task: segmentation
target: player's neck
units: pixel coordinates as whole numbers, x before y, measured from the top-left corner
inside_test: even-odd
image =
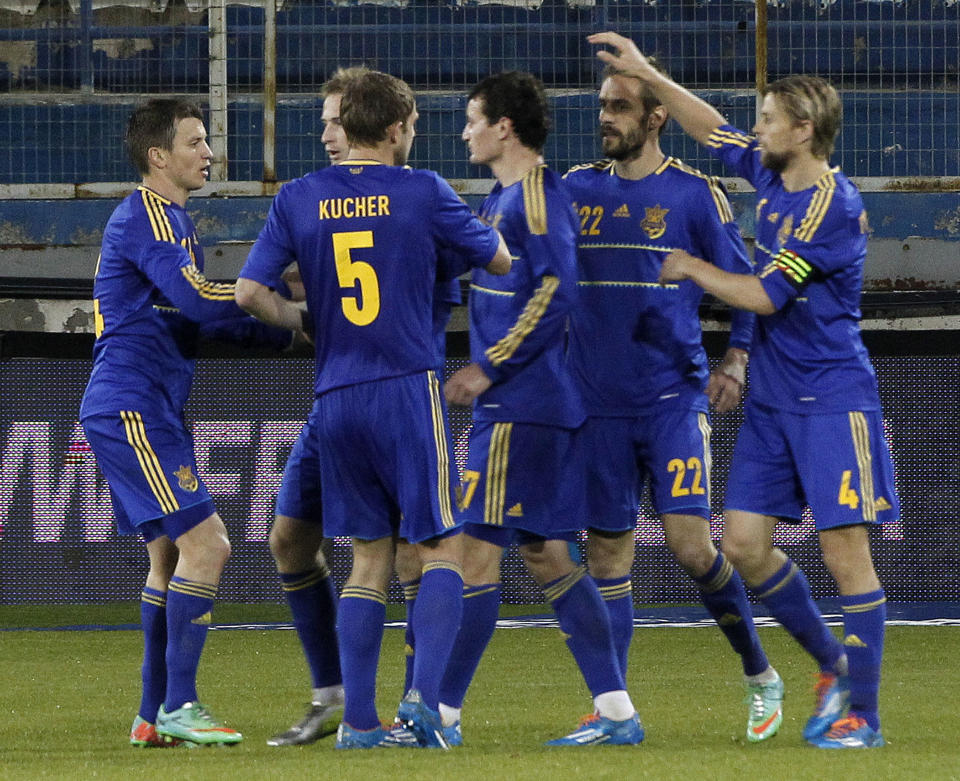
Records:
[[[816,183],[830,168],[828,161],[822,158],[818,158],[811,155],[800,155],[791,161],[781,174],[781,180],[785,189],[789,192],[799,192],[813,187]]]
[[[640,180],[654,172],[663,164],[665,157],[660,148],[658,143],[649,143],[644,145],[639,156],[628,160],[620,160],[614,161],[613,168],[616,175],[623,179],[632,180]]]
[[[362,160],[373,161],[388,165],[395,165],[395,150],[392,145],[384,144],[373,147],[351,147],[345,159],[346,161],[353,160]]]
[[[507,187],[521,180],[529,171],[538,166],[544,164],[544,157],[538,152],[518,143],[507,148],[497,160],[491,163],[491,170],[502,187]]]
[[[154,172],[144,176],[142,180],[143,185],[164,198],[183,207],[184,207],[189,195],[189,191],[178,186],[171,182],[163,175]]]

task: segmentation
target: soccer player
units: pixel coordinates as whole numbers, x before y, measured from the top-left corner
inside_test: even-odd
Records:
[[[227,531],[196,469],[192,439],[182,420],[192,381],[197,343],[203,331],[248,337],[252,321],[234,303],[234,286],[209,282],[203,275],[203,254],[193,223],[183,208],[191,192],[205,185],[212,156],[199,108],[180,99],[154,99],[134,110],[127,127],[126,145],[143,183],[117,207],[106,226],[94,281],[95,342],[93,370],[81,404],[80,418],[86,435],[109,485],[119,533],[138,533],[145,539],[150,565],[140,604],[145,643],[142,700],[129,737],[134,746],[238,743],[243,736],[214,718],[207,707],[197,700],[196,675],[219,579],[230,552]]]
[[[587,39],[614,48],[597,54],[602,60],[638,77],[690,135],[757,187],[757,276],[729,273],[681,249],[668,255],[661,270],[662,283],[690,280],[724,302],[759,314],[751,351],[750,392],[726,490],[724,550],[752,590],[819,665],[815,711],[803,730],[805,740],[823,749],[868,748],[884,745],[877,707],[884,634],[885,596],[872,562],[868,528],[899,517],[890,453],[885,441],[875,374],[859,333],[859,308],[868,226],[860,195],[852,183],[828,162],[843,113],[838,94],[825,80],[810,76],[789,76],[766,87],[754,137],[729,126],[715,109],[652,68],[630,39],[604,32]],[[842,643],[827,629],[802,572],[771,539],[778,520],[798,521],[804,503],[813,511],[824,561],[838,587],[844,622]]]
[[[305,745],[336,732],[343,715],[343,691],[335,628],[337,595],[323,550],[322,508],[315,414],[311,414],[299,435],[286,464],[269,541],[282,585],[309,668],[313,684],[311,702],[304,717],[287,730],[266,741],[271,746]],[[322,120],[324,125],[322,140],[332,164],[346,159],[349,147],[340,119],[340,104],[347,82],[368,72],[364,67],[339,68],[323,86]],[[396,565],[406,599],[407,610],[405,694],[412,684],[413,652],[413,610],[420,579],[420,562],[414,546],[399,544],[396,553]],[[455,279],[449,282],[438,281],[434,302],[435,332],[438,336],[438,370],[442,370],[445,344],[444,333],[451,306],[460,302],[459,282]]]
[[[580,432],[584,450],[589,530],[588,565],[609,610],[620,664],[625,673],[633,626],[632,571],[636,514],[644,483],[649,479],[654,507],[660,515],[668,547],[697,585],[701,599],[741,659],[749,695],[747,739],[753,743],[774,736],[782,721],[783,682],[763,653],[742,579],[711,541],[709,401],[722,413],[739,403],[755,315],[734,310],[729,345],[720,367],[710,375],[697,311],[704,292],[693,283],[658,285],[661,262],[673,248],[684,248],[729,272],[747,274],[752,268],[721,183],[662,153],[659,140],[668,112],[637,78],[607,68],[599,92],[601,144],[607,159],[573,168],[564,178],[579,216],[579,301],[571,316],[569,358],[589,417]]]
[[[453,510],[452,482],[455,475],[445,408],[435,369],[437,360],[433,326],[433,302],[438,263],[437,247],[452,248],[468,262],[503,274],[511,268],[509,254],[498,232],[480,222],[438,174],[404,167],[414,138],[417,113],[413,94],[406,82],[372,70],[345,85],[339,115],[350,149],[345,159],[285,185],[272,202],[270,213],[237,282],[237,299],[244,308],[272,325],[290,327],[302,319],[315,327],[316,367],[314,426],[322,484],[325,534],[352,537],[353,567],[339,600],[337,628],[345,698],[336,747],[350,750],[403,744],[447,748],[437,712],[437,693],[462,610],[461,551]],[[376,672],[384,621],[387,583],[393,569],[394,537],[415,543],[424,565],[413,620],[418,629],[412,688],[402,700],[397,717],[413,727],[384,730],[375,707]],[[306,289],[308,314],[270,290],[269,284],[292,260],[297,262]]]
[[[510,275],[496,278],[481,270],[473,271],[469,304],[471,363],[454,374],[445,387],[448,402],[473,405],[473,422],[459,505],[466,522],[464,616],[441,691],[441,714],[449,740],[462,743],[461,716],[464,695],[496,626],[501,591],[500,560],[504,549],[516,540],[526,565],[556,612],[562,632],[594,698],[597,717],[549,745],[638,744],[645,736],[615,655],[609,619],[599,592],[587,570],[571,561],[568,544],[582,527],[583,477],[573,438],[585,415],[564,357],[566,322],[576,294],[576,237],[579,227],[560,177],[546,167],[541,153],[551,125],[544,86],[530,74],[514,71],[488,76],[469,92],[463,135],[472,163],[489,166],[498,181],[481,207],[481,218],[500,229],[516,261]]]

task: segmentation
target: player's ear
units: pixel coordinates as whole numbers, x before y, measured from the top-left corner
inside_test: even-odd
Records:
[[[387,137],[391,144],[395,144],[398,143],[402,134],[404,126],[404,120],[398,120],[398,121],[389,126],[387,130]]]
[[[666,108],[662,105],[660,105],[653,109],[648,116],[648,131],[654,131],[662,128],[669,118],[669,115]]]
[[[153,166],[160,168],[165,168],[167,157],[167,151],[161,147],[149,147],[147,154],[148,162]]]

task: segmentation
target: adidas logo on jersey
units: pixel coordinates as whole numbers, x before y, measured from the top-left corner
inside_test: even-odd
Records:
[[[854,634],[850,634],[845,637],[843,641],[843,645],[847,646],[864,648],[869,647],[859,637]]]
[[[880,511],[889,510],[893,508],[888,501],[882,496],[875,499],[875,504],[876,510]]]
[[[510,517],[523,517],[522,504],[518,502],[514,505],[508,509],[506,515]]]
[[[624,218],[629,218],[631,215],[628,206],[624,203],[613,212],[613,217]]]

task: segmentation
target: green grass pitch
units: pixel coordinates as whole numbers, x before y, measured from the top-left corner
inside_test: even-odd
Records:
[[[879,750],[826,752],[806,745],[799,734],[812,706],[813,664],[780,628],[759,629],[763,643],[786,683],[785,720],[779,736],[763,744],[748,744],[744,737],[746,708],[738,663],[716,628],[644,628],[634,633],[628,686],[648,733],[642,746],[547,749],[544,741],[569,731],[591,706],[589,696],[556,628],[498,629],[483,661],[464,708],[464,746],[449,752],[418,750],[335,752],[333,737],[302,748],[269,748],[265,739],[301,717],[309,693],[306,670],[294,631],[211,631],[200,671],[200,696],[219,716],[244,733],[245,741],[235,748],[148,750],[130,748],[125,738],[138,703],[141,636],[137,631],[21,631],[0,633],[0,779],[178,779],[203,781],[257,779],[398,779],[510,780],[625,779],[846,779],[960,779],[960,668],[955,661],[960,628],[888,626],[881,709],[888,746]],[[136,622],[136,605],[46,608],[0,607],[0,626],[52,626],[81,623]],[[385,631],[378,690],[381,718],[391,718],[402,687],[402,630]],[[253,619],[248,606],[220,606],[216,620],[286,620],[282,606],[266,607]]]

